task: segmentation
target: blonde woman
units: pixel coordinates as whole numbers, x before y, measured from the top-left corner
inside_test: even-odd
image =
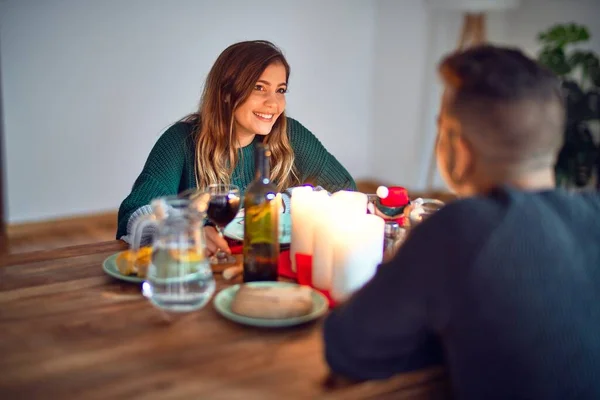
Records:
[[[357,186],[348,171],[328,152],[314,135],[296,120],[286,117],[285,110],[290,67],[280,49],[268,41],[247,41],[231,45],[220,54],[207,77],[198,112],[189,115],[169,128],[157,141],[131,191],[119,208],[117,239],[129,240],[130,231],[137,217],[151,212],[149,204],[152,199],[163,196],[174,195],[188,189],[200,188],[217,183],[233,183],[243,192],[254,177],[254,149],[257,142],[269,143],[271,150],[271,177],[280,191],[286,193],[286,189],[308,182],[330,191],[346,189],[355,190]],[[226,242],[212,226],[205,226],[208,252],[213,253],[218,249],[229,250]]]

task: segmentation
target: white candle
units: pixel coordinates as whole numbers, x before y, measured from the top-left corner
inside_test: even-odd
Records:
[[[332,279],[333,247],[333,236],[345,233],[343,231],[346,221],[352,221],[366,214],[366,208],[368,200],[367,195],[359,192],[347,191],[338,191],[325,201],[315,214],[313,245],[312,283],[314,287],[323,290],[330,290]],[[338,232],[342,229],[341,233]]]
[[[316,211],[321,207],[321,203],[330,195],[325,191],[313,191],[313,188],[309,186],[294,188],[292,192],[290,207],[292,227],[290,253],[292,269],[295,273],[297,270],[295,257],[296,253],[300,253],[309,255],[313,255],[313,242],[314,224],[316,217]]]
[[[374,215],[366,214],[354,218],[345,220],[336,230],[333,240],[333,253],[331,295],[334,300],[338,302],[344,301],[353,293],[359,289],[373,277],[379,264],[381,263],[383,255],[384,219]]]
[[[336,199],[338,206],[346,208],[347,212],[351,213],[364,214],[367,212],[368,196],[364,193],[353,191],[348,191],[342,190],[332,194],[332,198]]]
[[[312,283],[314,287],[323,290],[330,290],[331,286],[333,253],[333,240],[332,236],[337,221],[341,220],[341,214],[335,207],[335,199],[331,197],[326,197],[319,208],[315,211],[315,217],[313,241],[312,276]]]

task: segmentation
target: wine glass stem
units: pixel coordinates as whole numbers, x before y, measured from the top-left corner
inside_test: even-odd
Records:
[[[219,258],[225,258],[227,257],[227,253],[220,248],[217,250],[216,257]],[[224,236],[223,231],[224,228],[217,226],[216,229],[220,237],[224,239],[225,240]]]

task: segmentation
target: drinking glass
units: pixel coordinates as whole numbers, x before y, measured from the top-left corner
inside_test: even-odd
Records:
[[[228,224],[234,219],[238,212],[240,207],[240,190],[236,185],[230,184],[213,184],[206,187],[206,192],[210,195],[207,213],[209,220],[216,225],[217,230],[220,236],[223,237],[223,231]],[[236,258],[228,254],[221,249],[218,249],[217,253],[209,259],[212,264],[230,264],[236,262]]]

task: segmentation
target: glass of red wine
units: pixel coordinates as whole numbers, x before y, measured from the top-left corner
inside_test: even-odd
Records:
[[[207,216],[212,223],[214,223],[219,234],[223,237],[223,231],[228,224],[233,220],[239,211],[241,199],[240,196],[240,189],[236,185],[228,184],[212,184],[207,187],[206,190],[210,196],[207,211]],[[210,259],[211,264],[228,264],[236,262],[236,258],[220,249]]]

